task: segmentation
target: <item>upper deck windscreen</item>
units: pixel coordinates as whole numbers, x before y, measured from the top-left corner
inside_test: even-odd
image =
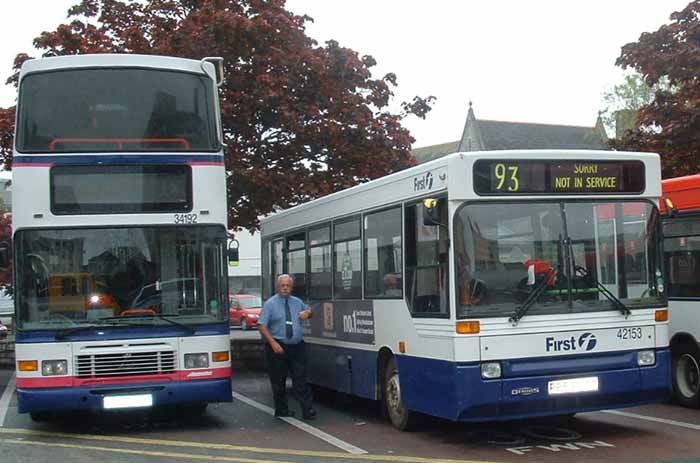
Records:
[[[28,153],[62,152],[169,151],[214,151],[218,149],[213,85],[211,79],[203,75],[151,69],[115,68],[103,69],[76,69],[29,74],[21,82],[20,89],[16,147],[19,152]]]

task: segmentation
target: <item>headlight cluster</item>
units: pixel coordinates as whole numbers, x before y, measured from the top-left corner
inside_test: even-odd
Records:
[[[643,350],[637,352],[637,360],[638,366],[653,366],[655,363],[655,350]]]
[[[209,366],[209,353],[192,353],[190,354],[185,354],[184,358],[185,360],[185,369],[208,368]]]
[[[67,360],[46,360],[41,362],[42,376],[61,376],[67,374]]]
[[[496,379],[501,377],[502,373],[501,366],[499,362],[487,362],[481,364],[481,375],[483,379]]]

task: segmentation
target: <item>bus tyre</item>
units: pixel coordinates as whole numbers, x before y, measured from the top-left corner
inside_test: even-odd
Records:
[[[696,408],[700,408],[700,353],[695,345],[682,345],[673,352],[672,367],[672,374],[674,394],[678,403],[686,407]]]
[[[50,421],[51,417],[52,417],[51,413],[47,412],[30,412],[30,417],[32,421],[37,422],[45,422]]]
[[[415,413],[405,408],[401,401],[401,392],[398,369],[396,366],[395,360],[392,356],[388,361],[385,368],[384,377],[383,400],[388,416],[394,427],[402,431],[410,430],[415,424]]]

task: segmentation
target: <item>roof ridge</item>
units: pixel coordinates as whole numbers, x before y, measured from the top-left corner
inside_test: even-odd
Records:
[[[412,152],[414,150],[426,148],[434,148],[440,146],[444,146],[448,145],[457,144],[459,143],[459,139],[454,141],[446,142],[436,144],[420,146],[420,147],[411,148]]]
[[[505,121],[482,119],[478,119],[479,123],[483,122],[502,123],[509,124],[532,125],[544,126],[555,127],[564,127],[581,128],[594,129],[596,126],[573,125],[565,124],[558,124],[535,122],[527,122],[509,121]]]

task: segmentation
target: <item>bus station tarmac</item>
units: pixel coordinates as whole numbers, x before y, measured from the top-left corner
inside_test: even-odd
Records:
[[[58,417],[48,422],[34,423],[28,415],[17,413],[13,370],[0,369],[0,462],[145,463],[184,461],[215,462],[395,462],[431,463],[452,462],[635,462],[685,462],[700,461],[700,411],[664,404],[617,411],[585,413],[570,417],[501,423],[465,424],[425,418],[416,431],[398,432],[383,418],[376,403],[326,391],[317,392],[314,403],[319,415],[317,420],[307,422],[291,418],[272,417],[270,388],[266,374],[261,371],[235,371],[233,379],[234,402],[211,405],[201,417],[142,413],[114,414],[74,414]]]

